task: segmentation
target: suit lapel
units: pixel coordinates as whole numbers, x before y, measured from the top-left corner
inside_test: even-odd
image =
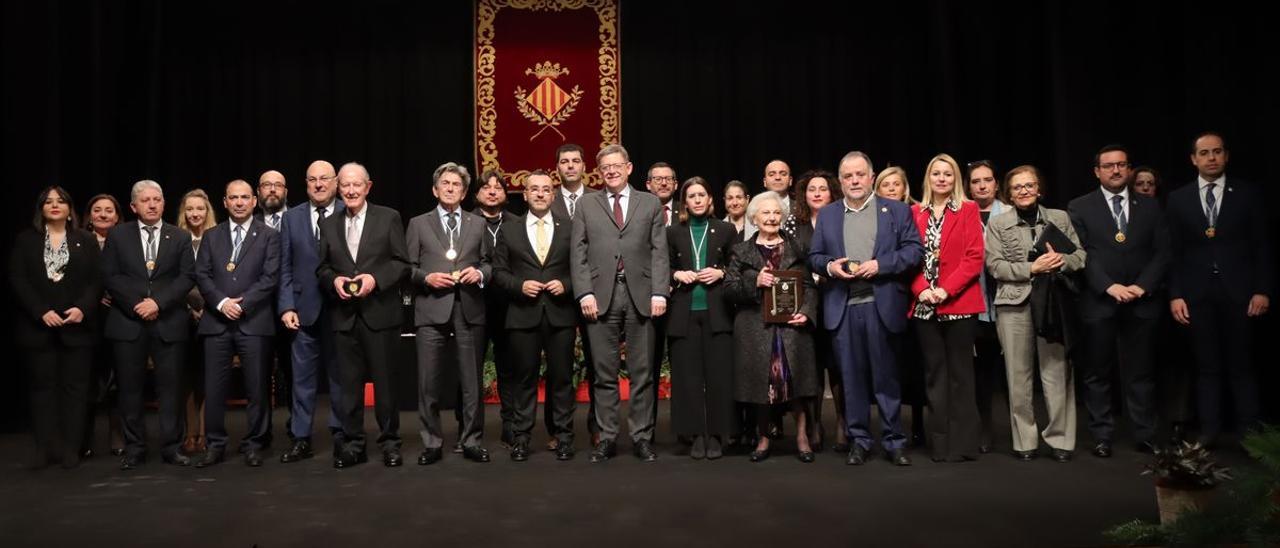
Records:
[[[530,260],[532,264],[538,265],[539,263],[534,246],[534,242],[530,240],[528,233],[526,224],[529,219],[529,214],[521,217],[519,224],[520,229],[515,236],[517,242],[521,244],[516,250],[526,255]],[[549,249],[554,249],[554,236],[553,241]],[[547,256],[550,257],[550,250]]]
[[[887,239],[892,236],[892,230],[889,209],[878,201],[874,205],[876,208],[875,212],[877,220],[877,233],[876,240],[873,247],[873,259],[881,256],[886,250],[892,240]],[[842,255],[848,253],[843,250],[843,235],[841,232],[839,239],[841,243]]]
[[[618,230],[622,230],[623,226],[618,226],[614,219],[612,208],[609,202],[609,192],[605,191],[593,194],[598,197],[594,198],[603,210],[606,215],[606,218],[612,222]]]
[[[627,206],[622,229],[625,230],[627,226],[631,223],[635,216],[638,205],[637,195],[635,189],[631,189],[629,193]]]

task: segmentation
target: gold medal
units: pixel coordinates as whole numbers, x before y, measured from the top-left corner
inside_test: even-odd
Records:
[[[1122,232],[1117,232],[1114,238],[1117,243],[1124,243],[1127,239],[1125,234]]]
[[[1205,229],[1204,233],[1206,237],[1211,239],[1216,236],[1216,228],[1211,226]]]
[[[149,271],[154,271],[156,267],[156,262],[153,260],[150,260],[146,261],[146,269]]]
[[[458,255],[457,251],[452,248],[447,250],[445,255],[446,259],[452,261],[456,259]]]
[[[451,273],[451,277],[455,282],[459,281],[461,275],[460,271],[455,270]]]
[[[233,262],[228,262],[225,267],[227,272],[234,272],[236,268],[236,264]]]
[[[350,295],[354,295],[360,291],[361,284],[353,280],[346,283],[346,292]]]

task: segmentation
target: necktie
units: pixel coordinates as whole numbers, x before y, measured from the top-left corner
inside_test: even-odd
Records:
[[[1208,225],[1211,227],[1215,226],[1217,213],[1216,208],[1216,198],[1214,194],[1216,183],[1209,183],[1206,187],[1205,203],[1206,205],[1206,217]]]
[[[613,211],[614,220],[618,228],[621,229],[624,223],[623,211],[620,202],[621,194],[616,192],[613,196],[614,200]],[[622,272],[624,267],[623,261],[620,253],[617,264],[617,272]]]
[[[1113,212],[1117,222],[1119,233],[1127,233],[1127,218],[1124,212],[1123,205],[1124,198],[1120,195],[1112,196]]]
[[[154,261],[157,253],[157,248],[155,238],[155,231],[157,230],[157,226],[145,226],[144,229],[147,233],[147,239],[144,259],[149,262]]]
[[[540,263],[545,264],[548,251],[548,236],[546,230],[545,219],[537,219],[535,232],[536,246],[536,252]]]
[[[231,259],[233,263],[238,262],[243,241],[243,227],[238,224],[235,228],[233,240],[233,247]]]
[[[451,239],[456,237],[457,233],[457,227],[458,223],[457,218],[457,212],[453,212],[448,214],[447,219],[447,224]]]
[[[270,227],[277,230],[279,229],[280,217],[280,213],[277,212],[271,216],[270,221]]]
[[[579,195],[571,193],[568,196],[568,200],[567,204],[569,217],[572,219],[574,217],[576,206],[576,200]]]
[[[671,222],[670,213],[670,205],[664,205],[664,226],[669,226]]]
[[[357,258],[360,237],[361,235],[361,230],[356,217],[353,216],[348,218],[348,223],[346,236],[347,246],[354,262]]]
[[[322,206],[317,208],[317,219],[314,230],[314,237],[318,242],[320,238],[319,225],[324,221],[326,214],[326,207]]]

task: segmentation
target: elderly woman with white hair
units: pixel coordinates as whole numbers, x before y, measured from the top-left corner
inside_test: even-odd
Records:
[[[796,422],[798,459],[806,463],[814,462],[814,454],[807,436],[805,402],[819,395],[812,322],[816,311],[816,298],[803,296],[800,308],[786,323],[765,323],[761,305],[765,295],[781,279],[772,272],[784,270],[799,271],[804,293],[812,295],[816,288],[806,262],[807,252],[781,230],[785,215],[781,201],[776,194],[765,192],[753,198],[747,207],[747,217],[759,229],[752,237],[733,246],[725,281],[726,297],[738,306],[734,321],[734,394],[737,401],[761,406],[757,413],[760,432],[759,441],[749,457],[753,463],[767,459],[770,453],[770,439],[766,436],[769,406],[789,403]]]

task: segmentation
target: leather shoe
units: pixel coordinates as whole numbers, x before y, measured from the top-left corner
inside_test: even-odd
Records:
[[[749,461],[754,463],[759,462],[766,460],[770,457],[770,449],[767,448],[762,450],[754,450],[750,453],[749,457]]]
[[[690,453],[690,457],[696,460],[700,460],[706,457],[706,442],[704,436],[696,436],[693,441]]]
[[[133,470],[140,467],[144,464],[145,460],[141,457],[127,456],[123,456],[120,461],[120,470],[124,471]]]
[[[333,463],[335,469],[340,469],[349,468],[367,462],[367,454],[363,452],[357,453],[345,450],[338,453],[338,456],[335,457]]]
[[[442,458],[443,452],[441,448],[438,447],[434,448],[430,448],[424,449],[418,457],[417,462],[418,465],[423,466],[430,465],[440,461]]]
[[[184,467],[193,465],[193,461],[188,457],[179,453],[176,453],[162,456],[162,461],[167,464]]]
[[[1056,461],[1062,463],[1069,462],[1072,458],[1072,452],[1067,450],[1054,448],[1052,452],[1052,458]],[[1097,455],[1096,447],[1094,454]],[[1109,446],[1108,448],[1108,456],[1109,454]]]
[[[633,454],[643,462],[653,462],[657,460],[657,453],[652,449],[651,444],[648,440],[641,440],[636,442],[633,448]]]
[[[463,456],[467,459],[479,463],[485,463],[490,462],[490,457],[488,452],[485,448],[477,446],[469,446],[463,448]]]
[[[715,460],[721,458],[723,455],[723,450],[722,443],[719,436],[709,436],[706,441],[706,458],[709,460]]]
[[[309,440],[302,438],[297,438],[294,442],[290,449],[280,456],[280,463],[292,463],[307,459],[314,457],[314,453]]]
[[[259,467],[263,465],[264,459],[263,451],[258,449],[250,449],[245,453],[244,458],[245,464],[250,467]]]
[[[515,442],[510,451],[510,459],[517,462],[523,462],[528,461],[530,450],[527,442],[519,441],[520,442]]]
[[[399,449],[389,449],[382,452],[382,460],[385,467],[400,467],[403,463],[403,459]]]
[[[860,446],[854,445],[849,452],[846,461],[846,465],[864,465],[868,456],[868,451]]]
[[[897,466],[911,466],[912,462],[906,454],[905,449],[896,449],[888,451],[887,456],[888,460],[893,464]]]
[[[558,442],[555,448],[555,453],[557,461],[567,461],[573,459],[575,455],[575,451],[572,442]]]
[[[617,451],[616,446],[616,442],[612,440],[602,440],[595,446],[590,455],[590,462],[595,463],[604,462],[616,456]]]
[[[1026,462],[1036,459],[1038,455],[1037,451],[1033,450],[1029,450],[1027,451],[1014,451],[1014,455],[1018,460]]]
[[[1102,458],[1108,458],[1112,456],[1112,448],[1110,442],[1106,441],[1101,441],[1094,446],[1092,453],[1095,457]],[[1055,453],[1055,459],[1057,458],[1056,451]]]
[[[195,463],[195,467],[200,468],[209,467],[223,462],[225,457],[223,450],[209,449],[199,457],[199,458]]]
[[[798,459],[803,463],[813,463],[815,460],[815,453],[812,451],[803,451],[798,454]]]

